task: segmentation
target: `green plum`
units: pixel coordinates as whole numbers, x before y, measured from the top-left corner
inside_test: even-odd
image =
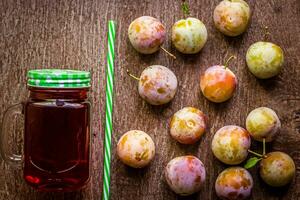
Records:
[[[192,144],[198,141],[205,132],[205,131],[207,127],[207,118],[204,113],[196,108],[192,107],[184,107],[184,108],[176,112],[173,116],[170,123],[170,133],[173,138],[179,142],[183,144]]]
[[[207,30],[203,22],[198,19],[194,18],[189,18],[185,19],[182,19],[178,21],[173,25],[172,30],[172,42],[176,49],[182,53],[187,54],[193,54],[197,53],[202,49],[205,44],[207,40]]]
[[[269,185],[275,187],[280,187],[290,183],[295,175],[295,171],[296,169],[295,164],[293,160],[290,156],[285,153],[281,152],[273,152],[266,154],[265,158],[260,162],[260,175],[263,180]]]
[[[265,79],[273,77],[277,75],[278,75],[282,68],[284,61],[284,57],[283,50],[277,45],[270,42],[266,42],[260,41],[251,45],[248,50],[246,54],[246,59],[247,65],[251,73],[258,78],[263,79]]]
[[[281,127],[281,123],[277,115],[272,109],[265,107],[260,107],[251,111],[248,115],[246,119],[246,128],[250,134],[255,140],[263,142],[264,137],[266,142],[271,142],[279,132]]]
[[[246,130],[241,127],[233,125],[229,125],[223,127],[216,132],[213,138],[211,146],[214,156],[222,162],[229,165],[235,165],[239,164],[244,161],[247,157],[249,148],[250,148],[251,142],[251,138],[249,134]]]

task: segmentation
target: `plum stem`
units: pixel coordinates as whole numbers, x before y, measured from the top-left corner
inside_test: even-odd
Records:
[[[263,37],[265,41],[267,41],[269,37],[270,33],[269,30],[268,32],[269,27],[265,25],[263,25],[264,32],[264,36]]]
[[[126,71],[129,76],[134,79],[138,81],[140,81],[140,78],[137,77],[130,73],[130,72],[127,68],[127,71]]]
[[[172,54],[166,50],[166,49],[161,46],[160,48],[170,56],[174,59],[176,59],[176,57]]]
[[[236,59],[236,56],[232,55],[233,56],[230,56],[227,60],[224,65],[225,69],[229,67],[228,66],[229,62],[233,59]]]
[[[251,150],[248,150],[248,152],[260,157],[260,158],[265,157],[263,155],[255,152]]]
[[[188,17],[186,16],[190,14],[189,7],[189,6],[187,2],[184,1],[186,0],[183,0],[183,2],[181,6],[182,11],[185,19],[186,18]]]
[[[266,146],[265,142],[266,142],[264,137],[263,139],[263,157],[266,153]]]

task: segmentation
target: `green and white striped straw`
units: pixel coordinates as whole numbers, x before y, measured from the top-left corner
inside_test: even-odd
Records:
[[[103,200],[109,200],[110,196],[110,181],[111,177],[110,173],[111,159],[111,148],[112,124],[113,102],[113,92],[114,70],[114,58],[115,54],[114,53],[115,31],[115,25],[114,21],[110,20],[108,24],[108,47],[107,60],[106,79],[107,77],[106,86],[106,117],[105,130],[104,153],[104,162],[103,185]]]

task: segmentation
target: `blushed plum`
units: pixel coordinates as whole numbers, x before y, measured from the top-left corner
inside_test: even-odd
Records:
[[[263,180],[269,185],[274,187],[278,187],[283,186],[291,182],[293,178],[295,175],[295,171],[296,169],[295,164],[292,158],[288,155],[282,152],[273,152],[266,154],[266,158],[262,159],[260,163],[260,175]]]
[[[251,142],[251,138],[249,134],[246,130],[241,127],[233,125],[229,125],[223,127],[216,132],[213,138],[212,143],[212,150],[214,155],[222,162],[229,165],[234,165],[239,164],[244,161],[247,157],[249,148],[250,148]]]
[[[264,137],[266,142],[271,142],[279,132],[281,127],[281,123],[277,115],[272,109],[265,107],[260,107],[251,111],[248,115],[246,119],[246,128],[250,134],[255,140],[259,141],[263,141]]]
[[[207,99],[213,102],[218,103],[223,102],[227,100],[232,97],[237,85],[237,79],[233,72],[231,70],[224,66],[217,65],[208,68],[201,77],[200,80],[200,87],[203,94]]]
[[[219,174],[215,183],[215,189],[218,197],[225,200],[241,200],[246,199],[250,197],[253,186],[253,180],[251,175],[246,169],[239,167],[231,167],[226,169]]]
[[[176,193],[183,196],[187,196],[197,192],[200,191],[205,181],[206,175],[205,168],[203,164],[197,157],[193,156],[180,156],[182,157],[177,157],[171,160],[167,165],[165,169],[165,178],[170,188]]]
[[[191,107],[186,107],[176,112],[173,116],[170,123],[170,133],[173,138],[179,142],[183,144],[192,144],[198,141],[205,131],[207,126],[206,123],[206,117],[203,112],[195,108]]]
[[[273,77],[277,75],[281,70],[284,62],[284,58],[283,51],[279,46],[270,42],[264,42],[260,41],[255,43],[251,45],[247,51],[246,56],[246,60],[248,68],[252,74],[258,78],[263,79],[265,79]]]
[[[145,54],[151,54],[157,51],[165,40],[166,35],[166,31],[164,26],[158,19],[148,16],[143,16],[134,20],[130,25],[128,29],[128,36],[131,43],[134,48],[139,52]]]
[[[166,67],[159,65],[153,65],[148,67],[142,72],[139,83],[138,87],[138,90],[141,97],[150,104],[155,105],[161,105],[170,102],[174,97],[176,93],[178,82],[177,84],[177,79],[175,75],[171,70]]]
[[[154,158],[155,152],[155,146],[153,141],[149,135],[142,131],[138,130],[131,130],[126,133],[120,138],[118,143],[117,146],[117,152],[118,156],[123,163],[134,168],[140,168],[144,167],[149,164],[152,159]]]
[[[186,19],[182,19],[178,21],[173,25],[172,30],[172,42],[176,49],[182,53],[187,54],[193,54],[197,53],[202,49],[205,44],[207,40],[207,30],[203,22],[198,19],[194,18],[188,18]]]
[[[215,26],[219,31],[228,36],[237,36],[241,34],[246,30],[249,23],[251,13],[250,12],[250,8],[248,4],[244,1],[242,0],[223,0],[215,8],[213,17]]]

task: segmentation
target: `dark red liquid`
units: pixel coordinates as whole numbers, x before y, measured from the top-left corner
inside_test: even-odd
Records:
[[[90,146],[90,135],[89,118],[90,104],[83,99],[69,99],[56,99],[63,97],[70,97],[70,94],[60,95],[61,91],[57,93],[44,94],[42,90],[37,93],[32,93],[30,101],[25,104],[25,123],[24,152],[25,156],[24,163],[24,177],[27,183],[37,189],[44,191],[69,191],[78,189],[82,187],[88,182],[89,178]],[[54,99],[47,99],[54,96]]]

